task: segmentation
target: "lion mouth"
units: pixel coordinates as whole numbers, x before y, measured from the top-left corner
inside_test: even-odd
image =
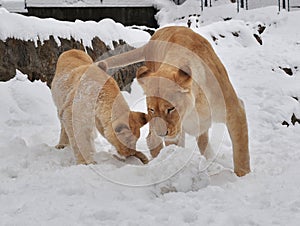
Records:
[[[176,134],[170,135],[172,134],[165,136],[164,135],[164,140],[169,141],[174,141],[178,139],[179,138],[179,134],[178,133]]]
[[[165,140],[170,141],[178,139],[180,135],[180,131],[182,130],[174,129],[168,129],[162,132],[163,131],[155,131],[156,135]]]

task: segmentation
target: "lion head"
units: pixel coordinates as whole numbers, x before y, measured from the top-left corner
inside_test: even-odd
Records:
[[[195,99],[192,92],[192,82],[191,71],[187,66],[179,68],[170,65],[162,64],[158,70],[154,72],[145,66],[140,67],[137,73],[137,78],[139,83],[142,87],[146,96],[146,99],[148,111],[148,119],[151,131],[156,133],[156,135],[166,139],[174,139],[181,133],[182,127],[182,123],[187,115],[194,107],[195,103]]]
[[[148,158],[141,152],[136,150],[136,143],[140,136],[140,128],[144,126],[147,122],[147,114],[140,112],[135,112],[131,111],[129,112],[124,112],[123,115],[113,122],[112,125],[114,132],[113,140],[111,141],[117,149],[118,153],[126,157],[131,156],[135,156],[140,159],[144,163],[148,163]]]

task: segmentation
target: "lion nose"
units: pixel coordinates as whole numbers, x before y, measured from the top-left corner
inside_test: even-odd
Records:
[[[163,137],[167,136],[168,135],[168,131],[166,131],[165,134],[158,134],[158,136]]]
[[[161,118],[160,117],[156,117],[152,119],[150,123],[151,123],[157,135],[161,137],[164,137],[168,135],[168,130],[166,122]]]

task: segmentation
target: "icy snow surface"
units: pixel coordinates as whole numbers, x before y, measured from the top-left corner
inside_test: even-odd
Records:
[[[125,164],[111,157],[114,152],[110,144],[99,135],[96,141],[98,165],[92,166],[75,165],[71,149],[55,150],[59,134],[59,124],[49,90],[46,85],[38,81],[32,83],[21,73],[17,71],[15,79],[0,84],[0,225],[181,225],[300,225],[300,124],[291,125],[290,119],[293,113],[300,118],[300,41],[299,12],[281,12],[278,16],[276,7],[271,7],[242,12],[237,15],[230,11],[230,21],[215,20],[217,14],[229,10],[230,6],[221,6],[211,10],[211,16],[198,28],[193,24],[192,29],[208,38],[227,68],[234,87],[245,103],[249,126],[250,148],[252,171],[249,175],[238,179],[232,172],[232,146],[227,132],[219,149],[213,151],[218,154],[215,161],[211,164],[200,156],[193,138],[187,136],[187,148],[172,146],[165,148],[159,156],[150,163],[147,170],[134,159],[128,159]],[[1,35],[13,32],[14,21],[17,29],[24,23],[30,23],[15,15],[0,11]],[[138,84],[134,81],[132,94],[124,94],[131,107],[138,110],[145,109],[142,91]],[[253,36],[259,24],[265,25],[266,29],[261,35],[263,45],[258,44]],[[138,144],[138,148],[147,152],[145,140],[148,128],[143,128],[142,137]],[[103,30],[101,34],[122,33],[125,28],[119,24],[107,32]],[[27,18],[36,27],[28,33],[44,28],[35,18]],[[66,23],[55,22],[55,27],[65,29]],[[289,76],[281,68],[291,68],[293,75]],[[7,18],[10,25],[3,30],[3,19]],[[168,180],[154,184],[148,183],[163,180],[165,176],[171,176]],[[85,30],[87,37],[92,37],[94,31],[90,31],[92,35]],[[289,128],[280,124],[287,120]],[[107,43],[111,42],[110,37],[104,39]],[[69,23],[70,28],[76,25]],[[149,37],[145,35],[144,42]],[[27,37],[24,30],[23,37]]]

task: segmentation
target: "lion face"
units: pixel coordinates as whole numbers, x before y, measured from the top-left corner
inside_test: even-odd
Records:
[[[151,97],[147,97],[147,103],[149,119],[150,119],[151,129],[155,131],[155,132],[158,136],[163,137],[175,138],[177,135],[181,130],[181,124],[180,115],[178,111],[178,106],[177,109],[174,105],[160,97],[150,96]]]
[[[142,87],[146,95],[147,106],[148,110],[148,119],[151,131],[156,133],[159,136],[168,139],[174,139],[181,133],[182,127],[182,123],[185,118],[194,107],[195,99],[191,91],[192,87],[192,79],[189,73],[180,69],[167,65],[165,65],[155,72],[151,72],[148,68],[144,66],[139,69],[137,73],[137,78],[139,83]]]
[[[114,132],[119,142],[114,142],[117,147],[118,151],[122,153],[124,156],[128,156],[135,152],[136,144],[136,143],[140,136],[140,128],[146,124],[147,122],[147,116],[145,113],[137,112],[129,111],[131,112],[124,112],[123,115],[113,122],[112,127],[113,125]]]

